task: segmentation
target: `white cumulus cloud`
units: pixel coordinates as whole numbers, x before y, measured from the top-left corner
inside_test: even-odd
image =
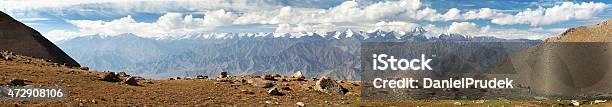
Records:
[[[581,3],[575,3],[567,2],[557,5],[532,9],[520,9],[518,13],[505,10],[499,10],[494,7],[465,9],[457,7],[434,8],[435,3],[430,4],[424,3],[418,0],[378,1],[373,2],[355,1],[344,1],[334,6],[325,7],[294,5],[287,5],[296,1],[244,0],[207,0],[203,1],[179,0],[148,1],[140,0],[131,1],[115,0],[95,0],[87,1],[67,0],[60,2],[44,1],[50,4],[39,3],[40,1],[22,0],[24,1],[0,1],[0,9],[7,9],[11,13],[19,10],[30,11],[43,11],[61,15],[65,12],[76,12],[68,15],[110,15],[127,16],[119,19],[89,20],[67,20],[68,23],[77,27],[78,31],[53,30],[47,33],[49,37],[57,37],[53,40],[61,40],[77,36],[66,36],[69,35],[86,35],[97,34],[114,35],[124,33],[132,33],[147,37],[158,37],[164,35],[177,35],[194,32],[209,32],[224,28],[231,29],[229,25],[242,26],[242,25],[259,27],[259,25],[269,27],[266,31],[274,31],[279,33],[314,32],[322,32],[348,29],[366,31],[378,29],[388,31],[409,31],[420,24],[426,25],[433,33],[458,33],[472,35],[487,35],[491,36],[518,35],[540,35],[544,33],[532,33],[524,28],[520,29],[514,29],[503,25],[524,24],[535,26],[560,23],[575,20],[587,20],[598,16],[611,6],[604,3],[585,2]],[[151,22],[136,21],[134,17],[139,17],[140,13],[164,14],[155,21]],[[440,27],[430,25],[434,23],[454,22]],[[472,20],[478,20],[485,24],[481,26],[474,24]],[[493,28],[486,24],[498,24],[497,28]],[[50,20],[63,17],[52,17]],[[42,20],[40,19],[23,19],[27,20]],[[540,30],[537,32],[546,32],[546,30]],[[30,6],[29,3],[38,3]]]
[[[167,13],[159,17],[157,21],[153,22],[139,22],[135,20],[129,15],[122,18],[109,21],[95,20],[70,20],[67,22],[79,28],[77,31],[54,30],[47,32],[46,35],[54,41],[59,41],[73,38],[81,36],[98,34],[107,35],[117,35],[125,33],[133,33],[140,36],[147,37],[158,37],[166,35],[179,35],[187,33],[207,31],[217,26],[221,26],[232,23],[237,17],[237,15],[231,12],[227,12],[222,9],[220,10],[210,11],[205,14],[204,18],[194,18],[193,15],[184,15],[180,13]]]
[[[608,8],[609,6],[603,3],[595,3],[591,2],[585,3],[587,2],[579,3],[565,2],[560,5],[556,5],[550,8],[542,8],[542,7],[535,9],[528,9],[524,11],[520,12],[515,15],[511,15],[504,17],[495,18],[491,20],[492,23],[504,25],[511,24],[528,24],[532,26],[545,25],[550,24],[572,20],[576,19],[580,20],[593,18],[594,16]]]
[[[453,22],[449,27],[447,31],[447,32],[451,33],[455,33],[464,34],[470,32],[470,33],[472,32],[476,32],[480,30],[480,28],[478,28],[476,24],[469,22]]]
[[[231,12],[226,12],[225,10],[221,9],[220,10],[212,11],[210,11],[205,14],[205,18],[203,21],[203,25],[206,26],[220,26],[233,23],[234,20],[238,17],[235,13]]]

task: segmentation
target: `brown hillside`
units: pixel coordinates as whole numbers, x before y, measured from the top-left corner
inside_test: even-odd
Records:
[[[523,85],[529,86],[535,94],[556,96],[554,95],[572,96],[579,95],[592,96],[596,95],[596,92],[608,93],[612,92],[612,69],[610,69],[612,53],[609,49],[610,46],[608,42],[612,42],[612,19],[590,26],[583,26],[575,28],[571,28],[558,36],[546,39],[544,43],[535,46],[521,52],[515,53],[511,59],[514,67],[523,81]]]
[[[31,86],[51,87],[56,86],[62,87],[68,96],[60,100],[48,99],[44,100],[28,99],[13,99],[0,96],[0,107],[37,106],[160,106],[236,106],[240,107],[275,106],[289,107],[301,104],[308,106],[419,106],[456,106],[460,105],[467,106],[560,106],[569,105],[570,101],[546,100],[522,100],[518,101],[508,100],[396,100],[392,101],[384,100],[364,100],[359,96],[362,87],[355,81],[336,81],[350,91],[343,95],[333,95],[324,93],[315,89],[316,80],[309,77],[303,80],[265,80],[257,76],[229,76],[224,79],[219,79],[215,76],[201,79],[196,78],[175,80],[160,80],[142,79],[138,80],[137,85],[131,85],[125,81],[128,77],[121,77],[122,73],[117,73],[121,82],[113,82],[105,81],[103,77],[110,73],[83,70],[59,65],[39,59],[17,55],[12,55],[13,59],[9,60],[0,59],[0,87],[14,87],[11,81],[18,80],[30,81],[25,83],[26,87]],[[267,92],[271,88],[262,88],[259,84],[267,82],[272,83],[283,95],[271,95]],[[604,103],[584,102],[602,106],[610,106],[610,103]],[[0,52],[0,55],[7,55],[6,52]],[[283,76],[282,78],[289,79],[293,77]]]
[[[611,42],[612,40],[612,19],[608,19],[608,20],[602,22],[594,25],[588,26],[583,26],[575,28],[571,28],[560,34],[560,36],[547,39],[546,42]]]

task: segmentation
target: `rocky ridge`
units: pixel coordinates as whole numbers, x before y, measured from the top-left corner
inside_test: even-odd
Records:
[[[19,54],[47,60],[69,66],[78,67],[81,65],[70,57],[54,44],[41,35],[39,32],[12,18],[12,17],[3,12],[0,12],[0,51],[10,51]]]

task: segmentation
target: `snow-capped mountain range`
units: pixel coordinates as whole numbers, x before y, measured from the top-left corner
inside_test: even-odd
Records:
[[[266,32],[244,33],[229,33],[211,32],[193,33],[189,33],[181,35],[166,35],[155,37],[150,37],[157,40],[170,40],[191,39],[228,39],[237,38],[254,37],[258,37],[291,38],[299,38],[307,36],[319,36],[322,38],[333,38],[338,39],[356,37],[356,38],[365,39],[370,38],[370,36],[379,36],[383,37],[389,34],[395,35],[398,40],[404,36],[426,36],[427,31],[421,27],[417,27],[411,31],[392,31],[374,30],[369,32],[365,31],[355,31],[351,29],[347,29],[343,31],[336,31],[320,33],[314,32],[300,32],[288,33]],[[105,37],[109,37],[106,34]]]
[[[359,71],[360,47],[362,42],[391,42],[414,41],[418,42],[435,41],[463,41],[486,42],[504,42],[508,41],[519,42],[539,42],[539,40],[511,40],[492,37],[474,37],[457,34],[443,34],[432,36],[423,28],[418,27],[410,31],[387,31],[377,30],[369,32],[348,30],[323,33],[300,32],[296,33],[196,33],[173,36],[163,36],[167,38],[147,38],[133,34],[110,35],[95,35],[79,37],[57,43],[61,48],[83,65],[95,69],[121,71],[153,77],[165,78],[175,76],[214,75],[221,71],[227,71],[233,74],[257,74],[265,72],[275,72],[286,76],[298,70],[304,71],[310,76],[326,75],[338,79],[355,79]]]
[[[299,32],[289,33],[267,32],[244,32],[234,33],[212,32],[187,33],[180,35],[160,35],[152,36],[131,34],[139,37],[148,38],[156,40],[180,40],[191,39],[195,40],[202,39],[215,39],[254,38],[262,38],[260,37],[269,38],[299,38],[304,37],[315,38],[338,39],[352,38],[356,38],[362,40],[370,39],[374,38],[399,39],[406,38],[411,38],[415,36],[421,36],[430,38],[438,36],[430,33],[422,27],[417,27],[412,30],[408,31],[385,31],[381,30],[361,31],[355,31],[351,29],[347,29],[342,31],[335,31],[319,33],[315,32]],[[126,34],[113,35],[100,34],[83,36],[84,37],[98,36],[100,38],[113,38],[111,37],[126,35]],[[469,36],[458,34],[451,34],[454,35],[460,35],[466,37],[470,37]],[[70,41],[71,39],[59,41],[60,43],[66,41]],[[438,34],[441,35],[449,35],[447,34]]]

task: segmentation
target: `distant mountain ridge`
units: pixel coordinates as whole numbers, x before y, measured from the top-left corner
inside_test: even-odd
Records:
[[[441,41],[463,41],[486,42],[540,42],[536,40],[510,40],[491,37],[473,37],[457,34],[443,34],[436,36],[426,35],[426,29],[418,27],[413,30],[404,32],[376,30],[372,32],[356,31],[350,30],[329,32],[321,34],[304,32],[291,34],[287,33],[280,34],[276,33],[197,33],[166,38],[146,38],[130,34],[123,34],[115,36],[107,36],[95,35],[76,38],[61,42],[60,46],[77,60],[94,69],[109,70],[123,70],[135,74],[163,78],[174,76],[194,76],[199,74],[214,75],[221,71],[227,71],[231,74],[240,75],[257,74],[272,72],[288,75],[296,71],[303,71],[309,76],[319,76],[324,75],[339,79],[356,79],[360,70],[360,47],[362,42],[395,42],[412,41],[416,42]]]

